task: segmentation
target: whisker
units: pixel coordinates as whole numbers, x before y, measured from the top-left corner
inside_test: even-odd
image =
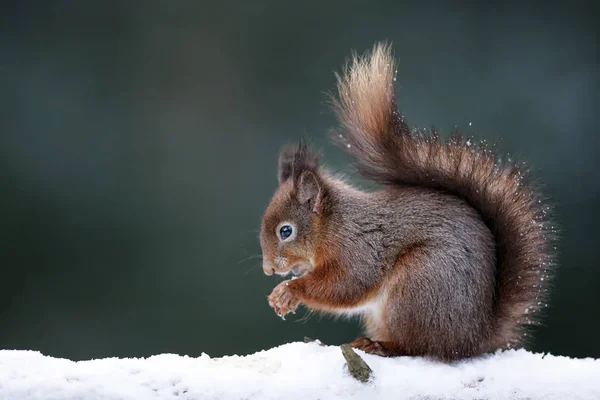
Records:
[[[307,323],[310,319],[315,313],[313,310],[309,309],[307,309],[307,310],[303,317],[302,317],[295,322],[303,323],[303,324]]]
[[[244,271],[244,276],[245,276],[252,272],[262,272],[262,267],[259,263],[259,265],[254,264],[247,268],[246,269],[245,273]]]
[[[239,261],[238,260],[238,264],[248,261],[252,259],[262,258],[262,255],[260,254],[252,254],[250,256]]]

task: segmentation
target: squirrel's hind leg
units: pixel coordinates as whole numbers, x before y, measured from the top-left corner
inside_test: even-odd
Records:
[[[362,350],[369,354],[378,355],[384,357],[389,357],[402,356],[407,354],[395,343],[390,341],[374,341],[370,339],[365,337],[358,338],[349,344],[350,346],[357,349]]]

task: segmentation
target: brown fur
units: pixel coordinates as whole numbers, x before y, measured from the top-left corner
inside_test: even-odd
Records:
[[[362,175],[384,185],[382,190],[370,193],[359,191],[325,171],[303,142],[296,148],[285,148],[280,155],[279,176],[280,186],[263,218],[261,237],[265,273],[299,271],[305,276],[279,284],[269,298],[269,304],[281,315],[293,312],[301,302],[311,308],[337,314],[362,316],[369,338],[359,338],[351,345],[379,355],[424,355],[446,360],[463,358],[505,348],[520,346],[525,342],[527,325],[536,323],[546,296],[550,269],[553,265],[551,248],[556,232],[548,219],[549,207],[542,204],[533,187],[524,181],[524,171],[511,163],[503,162],[485,145],[477,145],[457,134],[443,142],[435,132],[413,133],[396,109],[394,93],[395,65],[388,45],[380,44],[366,57],[354,57],[352,62],[338,78],[338,94],[332,101],[343,131],[335,136],[336,141],[353,156]],[[283,221],[293,223],[295,235],[294,240],[280,241],[277,230]]]

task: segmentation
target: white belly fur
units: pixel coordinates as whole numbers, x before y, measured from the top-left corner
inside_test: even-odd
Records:
[[[337,310],[339,314],[349,317],[358,316],[362,316],[366,314],[370,316],[374,323],[378,324],[381,319],[383,306],[384,295],[385,290],[382,288],[376,296],[365,302],[354,307]]]

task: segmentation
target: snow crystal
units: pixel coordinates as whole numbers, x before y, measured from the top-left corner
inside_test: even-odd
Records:
[[[450,365],[413,357],[383,358],[358,352],[373,370],[373,379],[367,384],[360,383],[349,375],[339,346],[321,346],[316,343],[291,343],[246,356],[232,356],[212,358],[205,354],[195,358],[170,354],[157,355],[146,359],[123,359],[111,358],[77,362],[49,357],[33,351],[0,351],[0,399],[22,400],[37,399],[71,400],[78,399],[94,400],[109,399],[161,399],[180,400],[203,399],[319,399],[323,400],[347,398],[358,399],[591,399],[600,399],[600,360],[571,358],[531,353],[524,350],[510,350]]]

